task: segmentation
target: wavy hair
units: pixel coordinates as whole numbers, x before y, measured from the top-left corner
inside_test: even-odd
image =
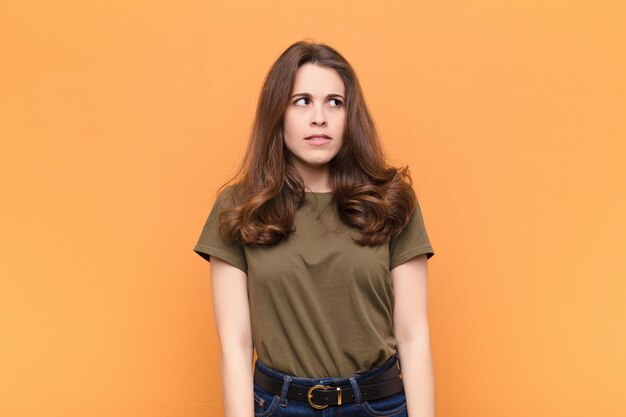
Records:
[[[283,141],[283,120],[298,67],[308,63],[334,69],[343,81],[345,88],[346,125],[343,145],[340,151],[329,163],[329,183],[340,221],[359,232],[352,239],[359,245],[377,246],[398,233],[405,227],[417,205],[417,201],[408,167],[396,168],[387,164],[373,119],[367,108],[356,73],[346,59],[330,46],[306,40],[297,42],[288,47],[274,63],[265,78],[258,101],[255,118],[244,158],[233,177],[219,188],[221,189],[236,180],[232,187],[235,204],[223,210],[219,218],[220,232],[224,238],[247,245],[271,245],[286,239],[292,231],[295,211],[302,205],[305,197],[304,184],[291,162],[290,154]]]

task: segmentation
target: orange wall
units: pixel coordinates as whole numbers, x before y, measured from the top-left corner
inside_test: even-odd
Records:
[[[626,8],[618,1],[494,1],[438,2],[386,1],[248,2],[206,1],[111,1],[3,2],[0,18],[0,177],[2,193],[0,224],[0,414],[4,417],[108,416],[193,417],[221,415],[219,348],[212,316],[209,265],[192,251],[217,189],[234,171],[243,154],[261,82],[270,65],[289,44],[306,37],[336,46],[356,68],[392,163],[410,165],[436,256],[430,262],[430,314],[439,417],[626,416],[626,219],[626,86]]]

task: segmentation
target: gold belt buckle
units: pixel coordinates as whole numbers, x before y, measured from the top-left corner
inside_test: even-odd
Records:
[[[323,385],[315,385],[311,387],[310,387],[307,394],[307,399],[309,403],[313,408],[318,409],[323,409],[327,407],[329,406],[327,405],[320,405],[316,404],[312,401],[313,391],[317,389],[331,389],[334,387]],[[336,405],[341,405],[342,402],[341,391],[340,387],[336,387],[336,388],[338,392],[338,404]]]

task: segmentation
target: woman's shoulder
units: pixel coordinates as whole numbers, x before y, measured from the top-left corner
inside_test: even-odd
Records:
[[[238,204],[241,190],[241,185],[238,183],[234,183],[226,186],[219,190],[217,194],[216,202],[223,207],[230,207],[234,205]]]

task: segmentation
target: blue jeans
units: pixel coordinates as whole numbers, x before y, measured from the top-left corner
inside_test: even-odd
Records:
[[[358,383],[364,379],[378,375],[393,366],[397,366],[398,355],[394,354],[383,364],[364,372],[345,377],[333,378],[305,378],[297,377],[272,369],[257,359],[255,365],[260,370],[268,375],[284,380],[282,393],[274,395],[254,383],[254,401],[255,417],[281,417],[285,416],[302,417],[381,417],[385,416],[402,417],[408,417],[406,406],[406,399],[404,391],[392,395],[381,399],[362,401]],[[285,397],[290,383],[295,383],[302,386],[310,387],[318,384],[351,385],[357,399],[355,402],[345,403],[340,406],[332,405],[320,410],[312,407],[308,402]]]

